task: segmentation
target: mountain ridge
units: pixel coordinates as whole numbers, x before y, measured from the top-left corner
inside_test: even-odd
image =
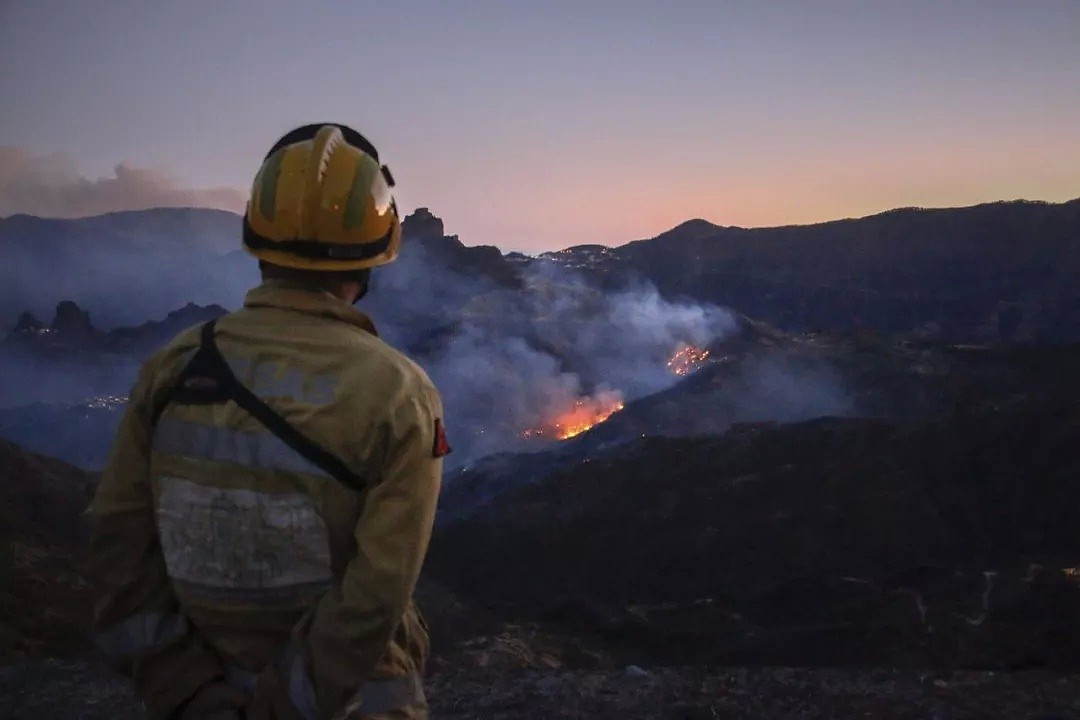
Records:
[[[1058,201],[1033,200],[1022,198],[981,202],[968,205],[934,207],[922,206],[902,206],[866,214],[813,222],[747,226],[737,225],[722,225],[701,217],[687,219],[650,238],[638,238],[611,245],[600,243],[584,243],[543,251],[548,252],[559,252],[582,247],[601,247],[611,249],[618,249],[638,243],[658,240],[690,230],[727,230],[750,231],[780,230],[819,227],[874,219],[897,214],[918,213],[940,213],[1006,205],[1027,206],[1067,206],[1080,203],[1079,196],[1068,200]],[[202,214],[213,215],[241,222],[242,215],[231,211],[214,208],[193,206],[189,207],[155,207],[118,211],[68,218],[35,215],[28,213],[16,213],[6,216],[0,216],[0,224],[10,221],[21,223],[39,221],[58,223],[80,223],[84,221],[134,218],[146,215],[156,215],[193,216]],[[490,244],[469,245],[460,241],[459,236],[452,235],[464,248],[487,247],[497,247]],[[420,206],[414,212],[430,212],[429,208]],[[515,252],[498,248],[504,256]]]

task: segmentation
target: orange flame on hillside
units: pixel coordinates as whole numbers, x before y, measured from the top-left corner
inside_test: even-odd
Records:
[[[667,363],[667,367],[669,371],[678,376],[685,376],[695,371],[707,360],[710,354],[709,350],[700,348],[690,345],[684,345],[674,353]]]
[[[625,407],[622,395],[617,391],[601,391],[595,395],[582,397],[576,400],[573,405],[542,426],[525,430],[521,435],[526,438],[539,437],[552,437],[559,440],[565,440],[577,436],[609,418]]]

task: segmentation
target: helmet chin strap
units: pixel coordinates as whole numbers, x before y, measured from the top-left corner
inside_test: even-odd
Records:
[[[362,287],[360,291],[354,299],[352,304],[355,305],[368,294],[369,287],[366,282]]]
[[[367,295],[370,289],[372,272],[370,268],[356,272],[357,279],[360,283],[360,290],[353,302],[354,305]]]

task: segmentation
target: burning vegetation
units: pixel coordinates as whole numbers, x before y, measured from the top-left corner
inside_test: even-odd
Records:
[[[622,393],[616,390],[600,391],[594,395],[578,398],[572,406],[560,412],[552,418],[535,427],[524,430],[521,435],[526,438],[566,440],[574,437],[605,421],[625,407]],[[710,351],[688,344],[684,344],[674,352],[666,364],[669,371],[676,376],[682,377],[692,373],[702,366],[709,359]]]
[[[710,354],[709,350],[700,348],[690,345],[684,345],[673,354],[667,363],[667,367],[673,374],[681,377],[692,373],[705,363]]]
[[[573,405],[539,427],[527,429],[521,434],[527,438],[553,438],[559,440],[565,440],[576,436],[611,417],[615,413],[625,408],[624,401],[621,393],[617,391],[601,391],[594,395],[582,397],[576,400]]]

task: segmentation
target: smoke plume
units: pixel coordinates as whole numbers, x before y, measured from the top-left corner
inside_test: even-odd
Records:
[[[241,212],[246,200],[245,193],[233,188],[194,189],[181,187],[177,179],[163,171],[121,163],[115,166],[113,176],[89,180],[79,172],[70,154],[60,152],[36,157],[20,147],[0,146],[0,216],[22,213],[47,217],[82,217],[118,211],[162,207],[207,207]]]
[[[664,299],[648,284],[608,293],[553,262],[538,261],[522,267],[523,288],[501,288],[489,280],[442,272],[421,247],[412,247],[397,263],[378,272],[371,300],[365,303],[393,344],[411,351],[439,387],[447,410],[449,427],[457,450],[452,462],[459,464],[486,454],[536,448],[532,432],[584,407],[604,408],[661,390],[678,380],[665,366],[673,351],[686,344],[704,345],[727,334],[736,326],[731,312],[715,306],[677,303]]]

